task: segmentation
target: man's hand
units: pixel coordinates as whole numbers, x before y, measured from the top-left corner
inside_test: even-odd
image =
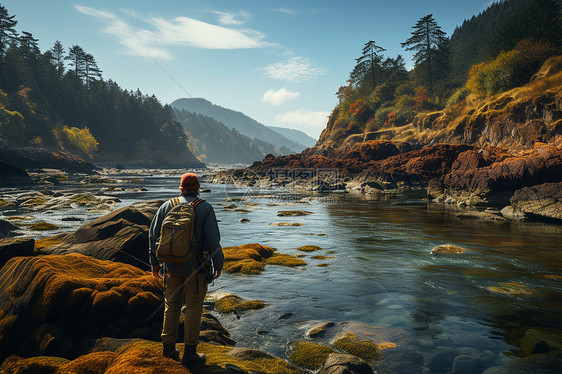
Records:
[[[152,269],[152,273],[155,278],[159,279],[163,279],[163,277],[160,272],[160,268],[162,268],[158,265],[159,266],[153,266]]]
[[[222,272],[222,268],[221,270],[219,270],[216,274],[213,279],[216,279],[220,277]]]

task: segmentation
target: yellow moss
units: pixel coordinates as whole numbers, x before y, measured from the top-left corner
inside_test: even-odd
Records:
[[[243,260],[231,261],[228,262],[226,260],[223,268],[225,272],[230,273],[255,274],[260,274],[264,269],[264,262],[256,261],[252,259],[241,259]]]
[[[497,286],[491,286],[486,288],[489,290],[498,293],[508,295],[532,295],[533,292],[530,290],[523,284],[519,282],[504,282]]]
[[[275,255],[271,257],[266,260],[266,264],[271,265],[278,265],[292,267],[306,265],[308,264],[304,261],[300,259],[290,255],[286,254],[275,254]]]
[[[22,374],[45,373],[54,373],[62,367],[69,361],[67,359],[56,357],[40,356],[28,358],[23,358],[16,356],[9,356],[0,367],[0,373],[13,374]]]
[[[0,199],[0,207],[14,206],[13,205],[15,204],[6,200]]]
[[[33,207],[45,204],[46,200],[42,198],[32,198],[27,200],[20,205],[23,207]]]
[[[245,213],[249,213],[252,211],[247,209],[237,208],[239,209],[234,209],[235,212]]]
[[[307,246],[302,246],[296,249],[300,250],[298,251],[310,252],[320,250],[322,249],[322,247],[314,245],[305,245]]]
[[[62,233],[51,237],[35,240],[35,251],[37,251],[41,249],[46,248],[53,245],[58,244],[63,241],[63,240],[67,235],[66,233]]]
[[[322,263],[317,265],[319,267],[326,267],[330,266],[330,265],[326,263]]]
[[[29,227],[31,230],[40,231],[46,231],[59,229],[60,227],[54,224],[45,222],[39,222],[29,225]]]
[[[397,344],[396,344],[392,342],[381,342],[383,343],[379,343],[378,346],[379,350],[381,350],[392,349],[397,348]]]
[[[76,195],[71,198],[70,200],[75,203],[80,204],[96,203],[96,198],[91,194],[79,194],[81,195]]]
[[[336,257],[330,256],[332,257],[328,257],[321,255],[310,256],[311,259],[320,260],[332,259]]]
[[[265,303],[261,301],[255,300],[249,301],[245,301],[237,295],[228,295],[223,297],[216,301],[215,308],[218,312],[223,313],[228,313],[244,311],[251,310],[257,310],[265,307]]]
[[[312,214],[312,212],[306,211],[297,211],[293,210],[291,211],[278,211],[277,216],[301,216],[308,215]]]
[[[461,247],[450,244],[443,244],[445,245],[440,245],[436,246],[432,249],[430,253],[433,254],[459,254],[465,252],[465,249]]]
[[[11,217],[7,217],[4,219],[11,221],[16,221],[23,220],[21,221],[29,220],[33,219],[33,217],[25,216],[9,216]],[[0,207],[1,205],[1,200],[0,202]]]
[[[289,361],[300,367],[312,370],[317,369],[322,366],[329,355],[335,351],[332,348],[312,342],[294,342],[290,345],[292,350],[288,357]]]
[[[304,371],[279,358],[266,356],[250,360],[246,360],[227,354],[232,350],[232,346],[223,346],[204,342],[200,342],[197,347],[197,352],[205,354],[207,360],[206,365],[198,369],[197,374],[217,374],[217,366],[223,368],[228,364],[234,365],[240,368],[246,372],[250,372],[274,374],[304,374]],[[139,341],[123,347],[117,350],[117,353],[121,354],[133,351],[141,351],[150,352],[150,356],[156,354],[161,356],[162,348],[161,343],[149,341]],[[184,344],[177,344],[177,349],[183,352]],[[154,373],[169,373],[164,369],[160,371],[154,370]],[[134,373],[145,373],[140,371],[134,371]],[[183,371],[182,373],[186,374],[190,371]],[[133,371],[122,371],[128,373]],[[163,360],[172,361],[167,359]]]
[[[104,374],[108,368],[115,360],[119,356],[115,353],[102,351],[104,352],[96,352],[81,356],[61,367],[60,371],[65,373],[88,374]]]
[[[333,342],[333,346],[337,349],[358,357],[362,359],[367,361],[377,359],[380,357],[379,350],[379,346],[373,342],[368,340],[362,340],[356,335],[352,333],[345,333],[344,335]]]

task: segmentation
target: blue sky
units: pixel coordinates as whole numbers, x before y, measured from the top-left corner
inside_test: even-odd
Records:
[[[489,7],[491,0],[407,0],[401,1],[357,0],[352,2],[325,0],[214,0],[202,1],[104,0],[88,1],[0,0],[18,22],[17,30],[30,32],[38,39],[42,52],[50,48],[57,39],[67,49],[76,43],[95,57],[105,79],[112,79],[125,89],[140,90],[147,94],[155,94],[163,104],[184,97],[203,97],[218,105],[240,111],[265,124],[299,129],[314,137],[318,136],[326,124],[327,118],[337,101],[335,94],[339,86],[345,83],[364,44],[370,40],[387,49],[385,55],[392,57],[402,53],[411,69],[410,53],[406,53],[399,45],[410,36],[411,27],[420,18],[431,13],[448,36],[465,20]]]

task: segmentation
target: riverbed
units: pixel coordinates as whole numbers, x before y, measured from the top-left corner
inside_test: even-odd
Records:
[[[382,331],[396,340],[397,348],[384,350],[384,360],[375,366],[377,373],[394,372],[473,372],[499,373],[508,372],[556,372],[561,359],[548,350],[529,356],[520,349],[521,339],[530,328],[554,337],[562,332],[562,226],[550,223],[526,222],[498,222],[459,218],[454,210],[427,202],[421,192],[382,195],[293,193],[282,189],[263,189],[203,183],[201,197],[213,204],[219,223],[223,247],[255,242],[276,248],[278,252],[301,256],[308,265],[295,268],[268,265],[261,275],[225,274],[210,287],[210,293],[232,292],[244,298],[265,301],[267,308],[238,315],[217,315],[239,345],[260,349],[286,359],[289,342],[308,339],[305,331],[319,323],[333,321],[337,326],[350,325],[367,335],[374,331]],[[178,173],[151,171],[139,175],[122,172],[109,178],[120,179],[118,190],[102,192],[121,200],[112,209],[138,201],[169,198],[177,195]],[[3,212],[33,216],[33,220],[56,223],[61,229],[39,233],[23,232],[37,238],[75,229],[81,224],[103,214],[76,207],[70,210],[38,212]],[[99,193],[105,186],[86,184],[71,179],[50,189]],[[440,244],[451,244],[464,248],[464,253],[445,255],[430,255],[431,249]],[[302,210],[313,214],[296,217],[278,217],[279,210]],[[306,254],[296,249],[305,245],[317,245],[323,249]],[[69,215],[83,220],[73,222],[61,221]],[[0,194],[8,196],[22,191],[3,190]],[[275,226],[276,223],[297,223],[301,226]],[[234,203],[239,210],[223,208]],[[327,336],[321,343],[330,343]]]

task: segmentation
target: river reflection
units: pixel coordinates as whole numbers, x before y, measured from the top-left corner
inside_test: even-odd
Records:
[[[384,350],[382,361],[374,364],[377,373],[480,373],[555,372],[561,363],[559,351],[540,346],[536,352],[526,352],[520,349],[522,337],[532,329],[561,345],[562,327],[562,225],[543,223],[515,223],[459,219],[454,211],[424,201],[420,193],[366,197],[352,194],[318,195],[297,195],[278,190],[248,191],[230,186],[202,184],[211,191],[200,196],[213,204],[220,222],[223,246],[256,242],[274,247],[281,253],[299,254],[298,247],[311,244],[321,246],[322,250],[314,253],[328,258],[320,260],[304,257],[308,265],[301,268],[267,267],[263,274],[254,276],[224,274],[210,289],[215,292],[233,292],[245,298],[262,300],[268,304],[267,308],[242,314],[240,319],[232,315],[219,315],[220,319],[239,345],[262,349],[285,358],[288,342],[305,339],[306,330],[317,323],[332,321],[367,337],[383,335],[395,339],[397,348]],[[124,205],[141,200],[173,197],[177,191],[177,176],[160,174],[143,176],[142,185],[147,190],[139,193],[114,193]],[[431,248],[443,244],[452,244],[465,248],[466,252],[454,255],[430,255]],[[234,203],[250,212],[222,209],[226,198],[245,197],[245,201]],[[311,215],[300,217],[277,217],[277,210],[310,210]],[[63,213],[52,214],[37,212],[38,219],[58,219]],[[271,226],[280,222],[300,222],[302,226]],[[324,338],[320,343],[329,344],[329,338]],[[241,218],[250,219],[248,223],[239,222]]]

